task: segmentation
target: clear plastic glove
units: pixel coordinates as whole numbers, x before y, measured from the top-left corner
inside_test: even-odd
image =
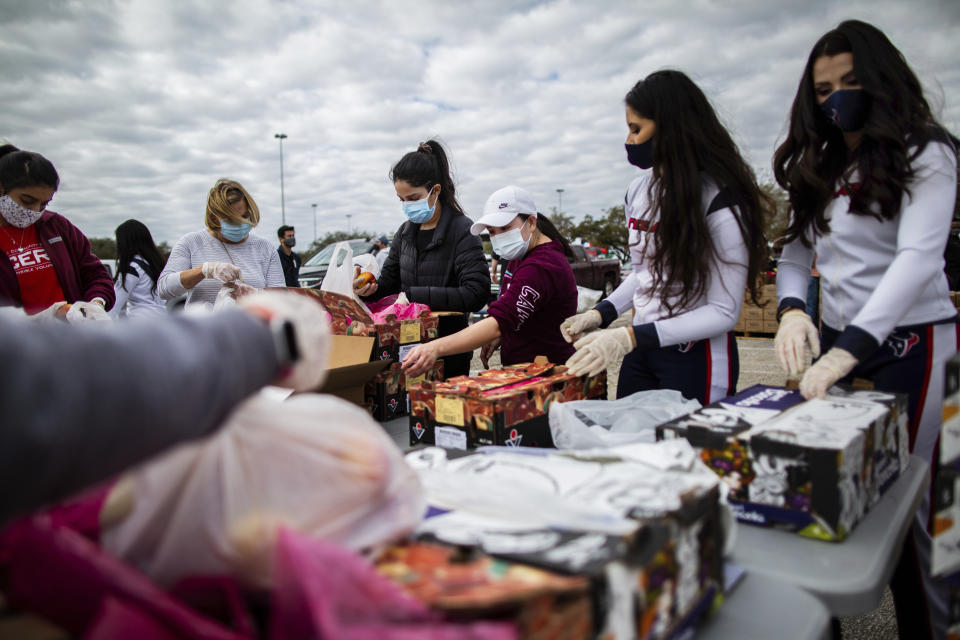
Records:
[[[102,322],[111,323],[112,319],[103,306],[94,302],[79,301],[72,304],[66,314],[65,318],[68,323],[73,324],[80,324],[92,322]]]
[[[782,314],[778,330],[776,334],[774,347],[779,364],[790,377],[799,376],[806,368],[806,359],[805,348],[809,346],[812,357],[817,358],[820,354],[819,333],[810,318],[804,311],[797,309],[789,309]]]
[[[410,350],[404,359],[402,367],[405,374],[410,377],[415,377],[424,373],[429,370],[440,356],[439,351],[436,347],[434,341],[430,341],[419,345]]]
[[[235,300],[238,300],[243,297],[258,292],[256,288],[239,281],[235,281],[233,282],[224,284],[224,288],[228,289],[230,297]]]
[[[566,363],[572,375],[596,375],[610,367],[621,362],[624,356],[636,347],[635,337],[632,327],[620,327],[595,331],[579,339],[573,346],[578,350]]]
[[[489,369],[489,360],[500,347],[501,343],[501,338],[497,338],[485,344],[481,349],[480,358],[485,369]]]
[[[224,283],[233,283],[231,282],[242,280],[241,272],[239,268],[230,263],[218,262],[203,262],[201,269],[202,273],[205,278],[217,279]]]
[[[326,312],[322,305],[308,297],[285,291],[258,291],[244,296],[237,303],[240,308],[272,322],[287,320],[292,322],[296,336],[299,358],[292,369],[275,382],[277,385],[302,391],[317,389],[326,378],[328,354],[330,342],[330,330]]]
[[[599,328],[602,323],[602,317],[599,311],[592,309],[584,313],[572,316],[563,321],[560,327],[561,333],[564,338],[567,342],[573,342],[583,337],[583,334]]]
[[[65,320],[66,316],[72,306],[63,300],[59,302],[56,302],[43,310],[31,316],[32,319],[42,322],[52,320]]]
[[[807,399],[817,398],[825,399],[827,389],[851,372],[859,361],[852,354],[841,348],[835,347],[830,349],[827,353],[813,364],[803,377],[799,386],[801,394]]]

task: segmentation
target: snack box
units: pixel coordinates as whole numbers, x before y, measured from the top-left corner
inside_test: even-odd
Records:
[[[935,480],[933,534],[931,560],[932,574],[943,575],[960,572],[960,499],[960,470],[954,467],[940,467]]]
[[[432,509],[417,535],[449,544],[479,548],[490,555],[563,573],[589,577],[593,595],[594,617],[599,623],[596,637],[656,639],[675,637],[691,628],[717,601],[723,582],[722,558],[724,543],[718,482],[712,475],[661,469],[611,454],[595,459],[576,459],[560,453],[540,455],[503,452],[470,455],[448,462],[448,468],[482,480],[492,486],[530,486],[565,498],[570,505],[588,504],[637,521],[637,530],[621,536],[577,529],[575,524],[550,529],[525,527],[514,519],[497,520]]]
[[[398,362],[393,363],[386,369],[365,384],[365,405],[369,407],[374,419],[383,422],[399,417],[407,416],[409,412],[408,388],[425,381],[435,382],[443,380],[443,359],[438,359],[430,369],[419,376],[409,378],[402,370],[402,364]]]
[[[454,547],[418,542],[409,542],[388,547],[375,562],[375,568],[381,575],[394,582],[410,597],[443,614],[445,619],[458,622],[491,620],[510,621],[515,625],[518,638],[528,638],[584,640],[594,637],[594,623],[589,580],[584,577],[563,575],[530,566],[492,557],[474,548]]]
[[[945,466],[952,466],[960,468],[960,354],[953,356],[946,364],[945,387],[945,396],[942,407],[942,416],[943,422],[940,440],[940,465]]]
[[[365,307],[352,298],[332,292],[313,289],[300,289],[317,297],[331,316],[331,331],[337,335],[359,335],[375,337],[372,360],[399,360],[399,352],[401,345],[424,342],[434,339],[438,336],[439,317],[426,312],[416,319],[393,320],[376,324]]]
[[[541,361],[509,366],[499,369],[483,371],[474,377],[460,376],[441,382],[426,382],[409,390],[410,406],[410,445],[425,444],[464,450],[486,445],[553,447],[547,414],[551,403],[607,397],[605,372],[597,376],[572,376],[564,366]]]
[[[876,500],[877,488],[873,465],[873,447],[869,441],[888,417],[889,410],[881,404],[838,397],[809,400],[739,435],[738,439],[748,444],[752,473],[730,499],[739,519],[788,529],[809,537],[835,541],[844,539]]]

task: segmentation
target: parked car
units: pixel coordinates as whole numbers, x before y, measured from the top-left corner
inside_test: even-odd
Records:
[[[106,268],[111,278],[115,277],[117,270],[117,259],[100,259]]]
[[[299,276],[300,287],[309,288],[319,288],[326,273],[335,247],[339,243],[334,242],[325,246],[317,253],[301,265]],[[354,255],[371,252],[373,241],[365,238],[356,238],[348,240]]]
[[[595,247],[585,247],[581,245],[572,244],[571,248],[574,253],[574,258],[568,258],[574,273],[577,285],[583,287],[602,291],[604,298],[610,295],[621,282],[621,265],[620,260],[613,258],[601,258],[596,256],[603,255]]]

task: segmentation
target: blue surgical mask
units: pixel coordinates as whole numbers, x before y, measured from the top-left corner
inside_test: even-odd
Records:
[[[252,228],[252,225],[248,223],[235,224],[222,219],[220,232],[226,239],[232,242],[240,242],[247,236]]]
[[[625,144],[628,162],[633,165],[645,170],[651,168],[653,164],[653,137],[644,142],[639,144]]]
[[[521,226],[496,235],[491,235],[491,243],[493,251],[506,261],[518,259],[524,256],[528,250],[532,235],[524,241]]]
[[[401,201],[401,207],[404,214],[411,222],[418,224],[428,221],[433,216],[435,207],[429,205],[430,194],[429,190],[427,196],[422,199],[414,201]]]
[[[858,131],[864,127],[868,113],[868,97],[862,89],[844,89],[833,92],[820,106],[823,113],[832,123],[844,132]]]

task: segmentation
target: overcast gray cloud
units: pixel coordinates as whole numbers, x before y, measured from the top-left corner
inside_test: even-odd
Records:
[[[488,193],[510,182],[530,189],[542,211],[557,205],[557,188],[563,188],[563,209],[577,217],[618,204],[635,170],[625,162],[622,97],[636,81],[658,68],[683,69],[705,90],[757,172],[769,176],[770,157],[785,128],[786,116],[808,51],[819,36],[845,18],[861,18],[883,28],[917,72],[943,124],[960,134],[960,67],[956,64],[960,3],[893,0],[787,3],[758,0],[708,1],[419,2],[206,0],[159,2],[148,0],[111,1],[0,0],[0,97],[4,105],[0,137],[51,158],[63,181],[53,206],[91,236],[109,236],[120,222],[133,216],[147,223],[157,239],[171,241],[201,226],[207,191],[220,175],[240,179],[257,200],[264,218],[257,233],[271,238],[280,221],[279,147],[273,134],[283,131],[287,223],[296,225],[301,242],[313,240],[313,203],[317,203],[319,233],[352,227],[391,232],[403,221],[387,174],[391,165],[424,138],[439,137],[451,152],[461,200],[470,215],[477,216]]]

